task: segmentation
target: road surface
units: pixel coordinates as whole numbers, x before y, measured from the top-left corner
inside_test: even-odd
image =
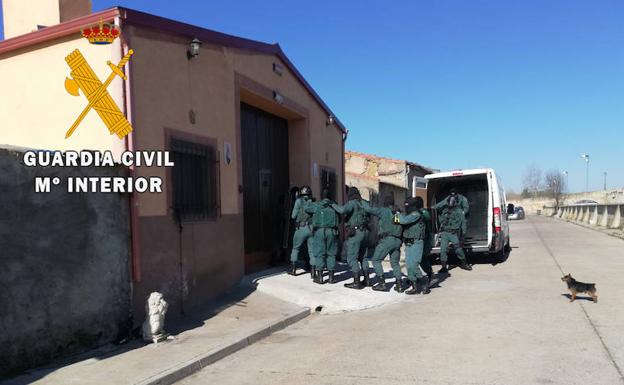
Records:
[[[534,216],[511,224],[513,253],[506,262],[495,266],[488,264],[476,265],[471,273],[453,268],[450,277],[429,295],[405,302],[368,310],[332,315],[314,315],[208,367],[179,383],[184,385],[199,384],[297,384],[473,384],[477,385],[578,384],[624,385],[624,241],[581,226]],[[578,280],[597,283],[599,300],[597,304],[582,299],[570,304],[564,284],[559,278],[570,271]]]

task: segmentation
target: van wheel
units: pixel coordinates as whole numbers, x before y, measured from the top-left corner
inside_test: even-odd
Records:
[[[494,264],[504,263],[508,258],[511,251],[511,247],[509,242],[500,251],[494,254],[493,255],[493,260]]]

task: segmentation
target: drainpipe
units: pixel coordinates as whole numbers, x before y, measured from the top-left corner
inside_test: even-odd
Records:
[[[130,228],[131,228],[131,258],[132,278],[133,282],[137,283],[141,281],[140,254],[140,240],[138,210],[138,201],[136,192],[131,192],[129,200]],[[135,150],[135,125],[132,118],[132,97],[130,81],[131,77],[131,68],[132,64],[129,60],[124,69],[127,77],[122,88],[123,92],[124,110],[126,118],[133,126],[133,130],[124,138],[125,150],[132,152]],[[127,54],[129,49],[129,42],[123,34],[120,34],[121,50],[121,57]],[[135,166],[133,165],[129,167],[129,177],[134,178],[136,173]],[[123,31],[122,26],[122,17],[116,17],[115,22],[119,27],[120,31]]]
[[[346,202],[345,197],[346,184],[345,165],[345,145],[348,135],[348,130],[345,130],[342,135],[342,159],[341,163],[342,167],[342,185],[341,187],[342,201],[343,205]]]

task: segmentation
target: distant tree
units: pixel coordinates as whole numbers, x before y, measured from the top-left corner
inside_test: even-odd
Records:
[[[506,190],[506,196],[508,200],[518,200],[522,198],[522,196],[521,194],[516,192],[514,189],[510,188]]]
[[[554,169],[548,171],[545,175],[545,187],[544,189],[548,196],[555,201],[555,209],[557,210],[562,200],[563,194],[566,188],[565,183],[565,179],[562,172],[559,170]]]
[[[542,186],[542,171],[540,167],[535,164],[531,164],[526,170],[523,177],[523,195],[525,191],[535,197]]]

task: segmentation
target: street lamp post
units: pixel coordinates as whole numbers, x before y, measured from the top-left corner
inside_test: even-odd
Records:
[[[582,154],[581,157],[582,158],[585,160],[586,164],[586,192],[589,192],[589,161],[590,157],[589,154]]]
[[[605,171],[603,172],[604,178],[604,189],[606,192],[607,188],[607,172]]]
[[[567,170],[565,170],[564,172],[563,170],[564,181],[563,190],[565,190],[567,189],[568,181],[568,174],[569,174]]]

